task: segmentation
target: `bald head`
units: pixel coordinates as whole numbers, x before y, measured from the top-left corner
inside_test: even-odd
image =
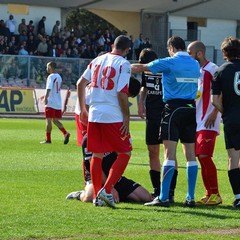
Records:
[[[204,44],[200,41],[195,41],[191,43],[190,43],[187,48],[187,51],[189,54],[190,55],[199,62],[202,67],[206,62],[207,61],[205,57],[206,48]]]
[[[195,41],[193,42],[188,45],[188,49],[190,49],[196,51],[200,51],[204,53],[206,52],[206,48],[204,44],[200,41]]]

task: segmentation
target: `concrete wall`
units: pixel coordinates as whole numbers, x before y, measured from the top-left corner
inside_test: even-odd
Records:
[[[59,8],[43,7],[33,6],[29,6],[29,12],[27,15],[17,14],[13,14],[14,18],[15,19],[17,23],[16,32],[14,32],[18,34],[17,30],[18,26],[21,22],[21,19],[24,18],[26,19],[26,24],[28,24],[30,20],[33,20],[36,30],[39,20],[41,20],[42,16],[46,16],[46,20],[45,25],[47,34],[51,34],[52,33],[52,29],[57,20],[61,20],[61,9]],[[0,18],[6,21],[11,13],[8,12],[8,6],[5,4],[0,4]]]
[[[237,21],[231,20],[210,19],[207,19],[207,26],[205,27],[198,27],[198,30],[202,31],[201,32],[201,36],[199,40],[200,40],[206,44],[204,45],[213,46],[217,49],[219,49],[221,43],[226,36],[236,36]],[[178,29],[187,30],[187,17],[183,17],[173,16],[170,15],[169,18],[170,25],[170,29]]]
[[[91,9],[90,11],[95,14],[101,17],[109,22],[113,25],[120,30],[126,30],[128,33],[128,35],[133,35],[133,38],[136,38],[140,33],[140,13],[132,12],[126,12],[108,11],[93,9]]]

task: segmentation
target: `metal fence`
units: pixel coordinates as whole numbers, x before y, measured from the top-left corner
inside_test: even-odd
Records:
[[[26,87],[41,88],[45,88],[45,84],[47,76],[46,65],[49,61],[54,61],[57,63],[57,67],[56,71],[61,75],[63,80],[63,84],[62,88],[68,88],[75,89],[76,83],[78,79],[86,68],[90,61],[90,59],[64,58],[53,58],[49,57],[29,56],[6,55],[0,55],[0,87]]]

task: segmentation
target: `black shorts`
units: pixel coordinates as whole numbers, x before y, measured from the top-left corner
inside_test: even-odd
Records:
[[[179,100],[175,99],[177,100],[172,100],[166,103],[163,113],[163,117],[161,123],[160,134],[161,140],[169,140],[173,141],[178,142],[179,138],[182,143],[196,143],[196,109],[195,104],[193,100]]]
[[[234,148],[236,150],[240,150],[240,125],[236,125],[232,124],[233,125],[224,125],[224,136],[226,149],[229,149]]]
[[[157,120],[151,120],[147,119],[146,122],[146,144],[149,145],[154,145],[162,143],[162,142],[159,137],[159,133],[160,129],[161,119]]]
[[[132,180],[129,179],[123,176],[124,177],[121,177],[119,181],[116,183],[114,187],[117,191],[119,195],[120,201],[125,201],[127,198],[129,194],[130,194],[141,185],[137,183]]]

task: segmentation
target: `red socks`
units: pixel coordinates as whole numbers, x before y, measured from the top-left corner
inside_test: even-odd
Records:
[[[63,134],[64,136],[67,132],[64,127],[63,128],[59,128],[60,130]]]
[[[209,196],[212,194],[218,194],[218,185],[217,172],[216,167],[211,157],[209,155],[208,157],[202,158],[198,158],[201,165],[201,170],[203,182],[206,189],[206,195]]]
[[[129,155],[125,154],[121,153],[123,154],[119,154],[116,160],[113,164],[109,172],[109,174],[104,186],[106,193],[110,194],[114,185],[115,185],[122,175],[126,168],[130,157]]]
[[[51,142],[51,132],[46,132],[46,141]]]
[[[93,185],[93,199],[95,199],[97,195],[97,194],[102,187],[102,159],[97,157],[92,157],[90,163],[90,168],[91,178]]]

